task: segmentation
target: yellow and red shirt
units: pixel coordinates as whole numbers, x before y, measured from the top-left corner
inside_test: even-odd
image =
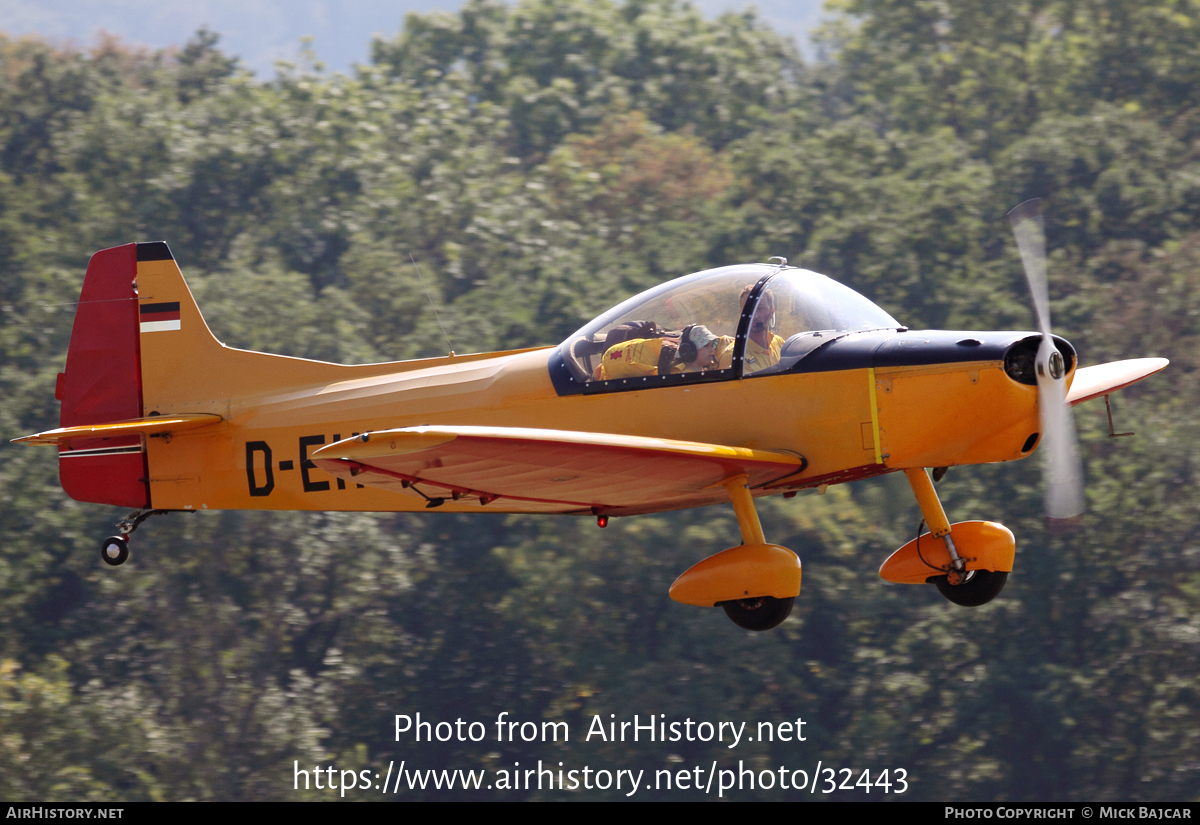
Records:
[[[769,346],[764,348],[751,339],[747,341],[743,374],[748,375],[772,367],[779,363],[784,339],[777,335],[772,334]],[[731,366],[732,360],[734,338],[730,336],[722,336],[718,341],[716,353],[717,359],[717,365],[719,369],[727,369]]]
[[[658,375],[658,364],[662,349],[664,339],[660,338],[651,339],[633,339],[616,344],[605,352],[595,375],[597,380],[607,380]]]

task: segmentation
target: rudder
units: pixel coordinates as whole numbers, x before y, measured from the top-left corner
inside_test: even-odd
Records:
[[[107,423],[137,418],[142,414],[137,262],[142,244],[128,244],[96,252],[89,261],[72,329],[65,372],[59,375],[55,395],[61,401],[60,427]],[[59,458],[60,481],[65,491],[76,500],[139,508],[151,506],[146,461],[141,435],[114,438],[78,440],[60,446]]]

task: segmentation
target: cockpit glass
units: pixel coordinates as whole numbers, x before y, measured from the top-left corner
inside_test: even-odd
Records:
[[[822,275],[805,270],[756,264],[722,267],[673,280],[627,300],[579,330],[559,347],[565,365],[575,385],[599,384],[617,389],[681,380],[719,380],[736,376],[735,366],[743,357],[742,375],[783,371],[838,332],[900,326],[892,317],[858,293]],[[757,284],[771,276],[758,294],[744,342],[737,339],[739,322]]]
[[[672,280],[629,299],[591,322],[568,339],[561,348],[564,360],[578,382],[619,381],[694,372],[729,371],[734,353],[734,342],[743,305],[755,285],[774,268],[763,265],[741,265],[714,269]],[[681,346],[686,332],[688,343]]]
[[[853,290],[823,275],[802,269],[786,269],[771,278],[759,296],[747,335],[744,375],[784,371],[835,334],[859,330],[897,328],[900,324],[875,304]]]

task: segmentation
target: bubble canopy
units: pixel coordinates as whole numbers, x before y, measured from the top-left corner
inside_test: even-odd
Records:
[[[853,290],[816,272],[767,264],[744,264],[708,270],[669,281],[628,299],[584,326],[561,344],[551,369],[560,392],[597,392],[648,388],[656,385],[732,379],[783,372],[829,338],[829,334],[876,329],[895,329],[901,326],[892,316]]]

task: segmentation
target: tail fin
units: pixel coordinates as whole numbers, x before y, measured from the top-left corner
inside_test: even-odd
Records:
[[[55,395],[61,402],[60,427],[109,424],[162,414],[183,405],[174,402],[198,396],[185,385],[196,364],[206,362],[219,370],[219,357],[224,349],[206,326],[167,245],[162,242],[128,244],[99,251],[89,261],[69,343],[66,371],[59,376]],[[101,439],[71,439],[60,444],[60,480],[65,492],[77,500],[140,508],[152,506],[144,435],[135,434]]]
[[[244,448],[227,434],[247,417],[253,419],[262,406],[285,397],[309,395],[333,383],[482,358],[490,355],[349,366],[231,348],[218,341],[209,329],[166,243],[127,244],[98,252],[90,260],[72,332],[65,373],[60,374],[55,396],[62,401],[60,427],[110,426],[81,433],[54,431],[20,439],[28,443],[60,444],[60,479],[67,494],[78,500],[141,508],[190,506],[191,494],[178,493],[181,484],[199,482],[198,467],[207,466],[205,483],[219,493],[225,474],[245,473]],[[160,417],[181,423],[172,429],[226,428],[208,433],[191,432],[186,450],[182,439],[165,451],[167,431],[155,421]],[[284,427],[305,420],[304,404],[298,404]],[[91,432],[127,433],[96,439]],[[146,441],[162,435],[162,442]]]
[[[189,413],[198,404],[206,406],[205,412],[226,412],[209,408],[215,399],[229,399],[228,387],[214,395],[207,387],[215,377],[221,384],[231,381],[228,351],[209,330],[175,260],[165,242],[139,244],[137,272],[138,294],[140,301],[139,322],[143,404],[147,415]]]
[[[142,249],[155,244],[130,244],[99,251],[90,258],[72,330],[65,372],[59,375],[55,395],[61,402],[60,427],[97,424],[139,418],[142,414],[140,343],[136,283],[138,262]],[[77,500],[136,507],[149,507],[150,497],[145,456],[140,435],[106,439],[77,440],[60,446],[60,479],[65,492]]]
[[[241,350],[223,345],[209,329],[178,266],[164,242],[138,244],[137,276],[140,340],[139,344],[142,402],[145,416],[170,415],[217,414],[228,420],[238,407],[245,407],[270,394],[352,378],[397,371],[394,364],[348,366],[281,355]]]

